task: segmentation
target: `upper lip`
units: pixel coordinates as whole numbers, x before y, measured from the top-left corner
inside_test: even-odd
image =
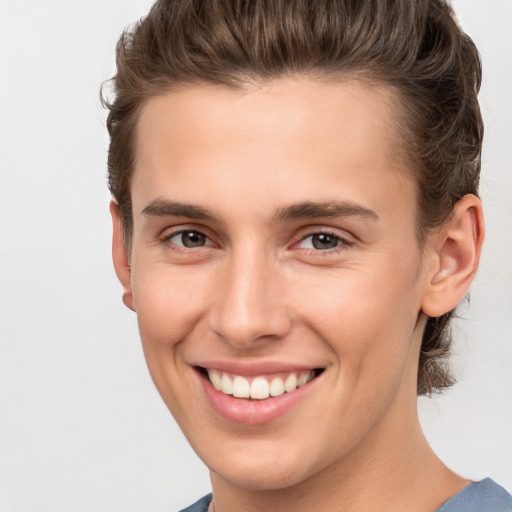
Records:
[[[291,372],[301,372],[323,368],[325,367],[321,365],[314,366],[310,364],[306,364],[278,361],[259,361],[225,360],[209,360],[200,362],[192,365],[206,369],[213,369],[237,375],[249,377],[268,374]]]

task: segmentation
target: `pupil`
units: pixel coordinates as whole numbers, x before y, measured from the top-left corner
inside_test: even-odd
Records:
[[[329,249],[337,247],[338,243],[338,239],[330,235],[323,233],[325,234],[317,234],[313,235],[312,240],[312,244],[315,249]]]
[[[184,246],[189,247],[199,247],[204,245],[205,241],[205,236],[199,233],[191,231],[193,232],[186,232],[182,234],[182,242]]]

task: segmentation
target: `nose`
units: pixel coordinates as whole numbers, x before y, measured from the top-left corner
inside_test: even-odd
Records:
[[[218,289],[215,294],[209,317],[210,328],[219,336],[236,348],[247,348],[259,346],[262,342],[282,338],[291,328],[291,319],[286,306],[285,293],[282,276],[275,264],[271,259],[262,255],[256,256],[254,251],[249,250],[232,256],[228,261],[224,262],[223,272],[219,274]]]

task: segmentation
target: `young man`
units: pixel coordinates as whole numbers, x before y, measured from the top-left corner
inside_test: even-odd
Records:
[[[442,1],[405,1],[175,0],[157,2],[147,17],[119,40],[108,126],[110,131],[109,182],[113,195],[114,261],[126,305],[136,312],[149,370],[160,394],[196,452],[210,469],[213,492],[187,511],[435,511],[473,510],[499,512],[512,510],[510,495],[488,479],[475,484],[450,471],[436,456],[423,436],[417,415],[416,396],[447,388],[452,381],[444,363],[450,347],[449,322],[453,310],[466,294],[477,269],[484,233],[482,209],[478,194],[482,125],[477,99],[481,70],[474,43],[457,27],[450,8]]]

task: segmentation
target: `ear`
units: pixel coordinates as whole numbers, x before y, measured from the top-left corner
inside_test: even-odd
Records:
[[[124,244],[124,237],[119,206],[117,202],[112,200],[110,204],[110,212],[112,217],[113,227],[112,253],[115,270],[118,278],[123,288],[123,302],[131,310],[135,311],[131,286],[131,268]]]
[[[441,229],[430,236],[427,242],[432,264],[428,274],[427,290],[423,298],[422,310],[428,317],[438,317],[454,309],[462,300],[470,287],[478,267],[484,236],[484,226],[483,211],[481,202],[475,195],[466,195],[456,204],[452,217],[443,225]]]

